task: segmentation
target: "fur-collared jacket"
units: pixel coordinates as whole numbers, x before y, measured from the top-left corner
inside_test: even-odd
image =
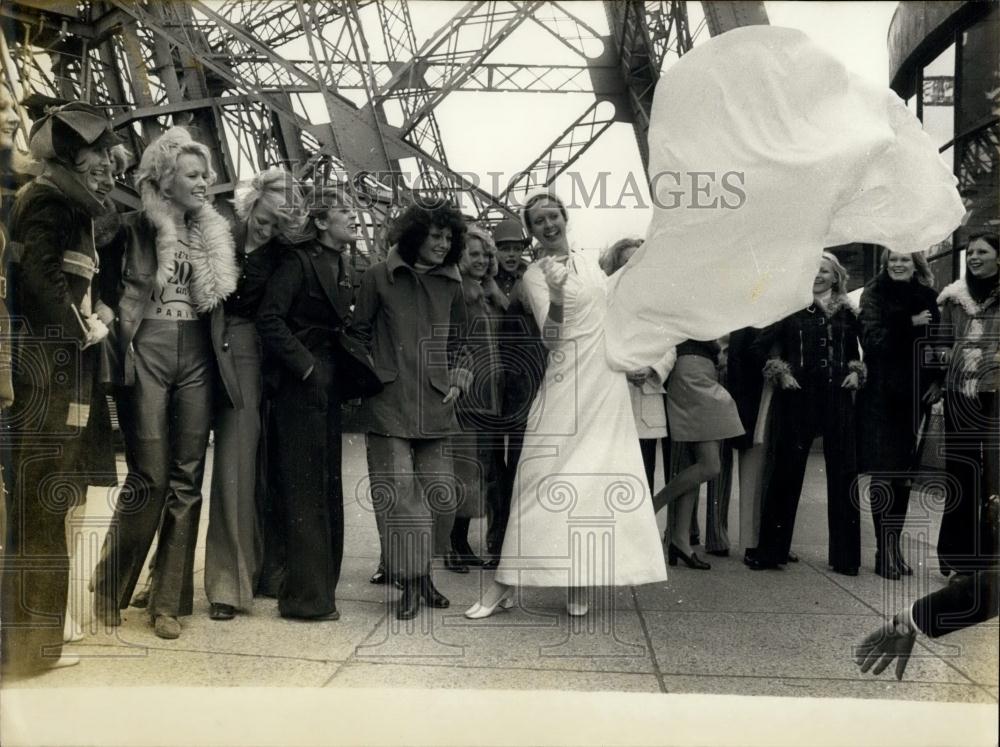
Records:
[[[175,245],[178,239],[168,204],[162,198],[150,193],[143,193],[143,211],[124,216],[118,238],[107,248],[107,257],[101,257],[110,274],[102,280],[102,286],[112,290],[116,302],[115,335],[117,359],[112,367],[112,382],[129,386],[135,384],[135,351],[132,343],[155,292],[167,282],[173,269]],[[190,283],[191,302],[197,312],[210,319],[212,341],[224,390],[233,407],[242,407],[242,401],[233,361],[224,342],[225,325],[222,303],[236,287],[239,275],[231,226],[212,206],[205,204],[189,224],[189,255],[192,272]]]
[[[859,383],[863,386],[866,372],[860,353],[860,326],[857,310],[846,295],[832,296],[827,306],[815,303],[785,318],[765,329],[755,342],[755,348],[766,357],[764,376],[775,380],[783,373],[790,373],[802,388],[828,388],[839,389],[848,373],[856,372],[859,376]]]
[[[966,280],[962,278],[945,287],[937,299],[941,310],[941,320],[950,348],[947,358],[948,365],[944,388],[953,391],[963,391],[969,394],[977,392],[995,392],[1000,390],[1000,305],[997,287],[979,304],[970,295]]]
[[[916,425],[924,408],[922,397],[930,385],[942,377],[935,337],[940,317],[936,303],[937,291],[915,279],[908,281],[892,280],[884,270],[865,287],[860,306],[864,358],[868,373],[867,382],[859,398],[859,460],[864,471],[904,471],[912,468],[916,441]],[[930,325],[913,326],[912,317],[925,311],[931,312]]]

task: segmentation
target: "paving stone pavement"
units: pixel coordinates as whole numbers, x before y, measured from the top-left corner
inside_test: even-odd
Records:
[[[907,700],[997,704],[998,633],[995,623],[958,633],[941,642],[921,642],[903,681],[858,675],[850,649],[887,614],[946,581],[937,571],[932,545],[938,533],[932,511],[918,516],[907,528],[915,576],[902,582],[887,582],[873,574],[874,542],[870,516],[862,512],[863,569],[856,579],[833,574],[826,565],[826,508],[821,455],[811,457],[793,545],[802,560],[780,572],[751,572],[742,564],[738,538],[738,499],[735,495],[730,509],[731,558],[711,558],[711,572],[671,568],[667,583],[601,591],[588,618],[572,619],[566,615],[564,591],[553,589],[524,589],[515,609],[484,621],[466,621],[460,613],[476,600],[490,573],[458,575],[438,570],[434,581],[453,603],[449,610],[422,611],[416,620],[401,624],[390,613],[397,591],[367,583],[379,556],[374,518],[354,495],[365,474],[364,438],[346,434],[344,444],[346,548],[338,603],[342,616],[338,622],[294,622],[279,618],[274,599],[256,599],[253,611],[230,622],[210,621],[202,584],[207,505],[203,507],[197,559],[195,614],[182,619],[183,635],[173,642],[156,638],[142,610],[128,609],[123,626],[110,633],[88,625],[86,639],[67,648],[84,658],[81,664],[7,686],[21,688],[158,686],[483,689],[646,692]],[[76,538],[86,557],[73,571],[76,601],[81,619],[90,619],[86,585],[111,514],[115,491],[91,490],[86,515]],[[210,485],[211,460],[204,486]]]

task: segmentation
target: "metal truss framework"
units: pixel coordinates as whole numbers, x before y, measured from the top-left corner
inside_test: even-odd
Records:
[[[610,35],[601,34],[558,2],[485,0],[466,3],[420,45],[411,16],[420,6],[403,0],[88,0],[46,3],[25,0],[0,5],[5,76],[18,97],[32,91],[109,106],[137,153],[165,127],[184,123],[213,150],[220,179],[213,191],[228,194],[239,180],[275,163],[288,164],[305,181],[344,183],[353,191],[368,229],[366,251],[375,251],[384,243],[380,230],[391,211],[425,195],[453,199],[465,212],[487,221],[511,214],[527,190],[548,186],[616,122],[631,123],[645,164],[648,115],[658,74],[668,59],[686,53],[706,26],[713,35],[745,23],[768,23],[761,3],[705,2],[703,22],[690,31],[687,3],[676,0],[646,2],[616,0],[604,3]],[[447,140],[434,114],[443,100],[458,91],[593,94],[593,102],[496,195],[452,167],[446,153]],[[574,63],[545,64],[489,59],[525,24],[568,53]],[[135,194],[123,183],[114,194],[125,205],[136,206]]]

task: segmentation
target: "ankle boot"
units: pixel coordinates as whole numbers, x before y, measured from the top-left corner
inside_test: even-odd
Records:
[[[403,582],[402,594],[397,605],[396,618],[400,620],[408,620],[416,617],[419,610],[421,594],[419,580],[417,579],[408,579]]]
[[[434,587],[431,577],[428,573],[418,579],[420,595],[428,606],[441,609],[450,607],[450,601]]]

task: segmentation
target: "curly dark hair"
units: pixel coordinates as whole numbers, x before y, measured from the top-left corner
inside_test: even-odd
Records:
[[[451,229],[451,247],[442,264],[447,265],[457,264],[464,249],[464,237],[466,230],[466,223],[460,211],[448,202],[441,202],[435,205],[423,205],[415,204],[408,207],[394,220],[389,233],[390,244],[395,244],[402,259],[412,266],[417,262],[420,248],[428,236],[431,226]]]

